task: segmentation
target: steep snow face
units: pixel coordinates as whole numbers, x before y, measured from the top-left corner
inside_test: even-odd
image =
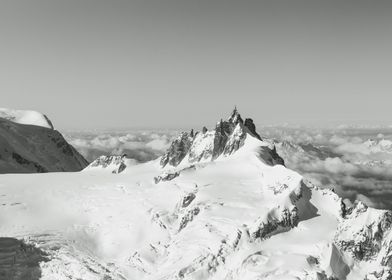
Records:
[[[47,116],[41,113],[35,111],[27,110],[17,110],[4,108],[0,108],[0,118],[3,118],[19,124],[32,125],[45,127],[50,129],[54,129],[54,128],[51,121],[49,120]]]
[[[68,144],[59,132],[49,128],[32,125],[23,125],[0,118],[0,173],[36,173],[62,171],[78,171],[84,168],[87,164],[86,160],[70,145]]]

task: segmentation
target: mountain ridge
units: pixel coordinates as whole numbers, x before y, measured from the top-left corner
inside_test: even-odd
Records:
[[[5,109],[0,109],[0,116],[6,116],[3,114],[7,113],[6,118],[0,117],[0,173],[40,173],[60,171],[79,171],[87,166],[87,162],[82,155],[65,140],[61,133],[54,129],[52,123],[45,115],[32,111],[25,111]]]
[[[54,127],[50,119],[45,115],[36,111],[30,110],[18,110],[6,108],[0,108],[0,118],[3,118],[16,123],[28,125],[32,125],[45,127],[50,129],[54,129]]]
[[[1,178],[2,193],[0,206],[5,205],[0,214],[2,235],[21,236],[47,253],[50,259],[41,265],[43,279],[145,279],[153,280],[174,279],[283,280],[299,279],[304,280],[389,280],[392,276],[392,211],[374,209],[359,202],[347,203],[331,189],[321,189],[281,163],[271,142],[249,133],[237,113],[220,124],[217,129],[185,134],[185,144],[189,139],[189,146],[176,142],[168,151],[166,157],[149,162],[124,166],[127,162],[124,156],[102,157],[97,161],[94,172],[43,174],[36,176],[6,176]],[[220,126],[224,127],[226,141],[220,141]],[[112,170],[120,174],[113,176]],[[162,167],[161,161],[168,162]]]
[[[163,168],[167,166],[175,167],[184,161],[191,164],[196,162],[205,161],[213,161],[222,156],[228,156],[234,153],[244,145],[244,142],[247,137],[253,137],[261,141],[263,141],[257,131],[252,119],[247,117],[244,122],[236,107],[226,121],[220,120],[212,131],[204,127],[201,131],[195,133],[192,129],[190,133],[183,132],[174,140],[168,150],[161,158],[160,163]],[[273,164],[280,164],[284,165],[284,160],[276,153],[276,149],[274,145],[269,143],[264,149],[269,149],[266,154],[271,154],[269,161]]]

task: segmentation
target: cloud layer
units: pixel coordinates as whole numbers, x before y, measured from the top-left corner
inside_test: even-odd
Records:
[[[134,131],[130,132],[113,132],[99,133],[95,132],[87,133],[69,133],[65,136],[71,145],[72,145],[90,162],[91,162],[101,155],[118,155],[125,154],[130,158],[134,159],[139,162],[144,162],[158,158],[169,146],[172,138],[178,133],[174,131],[165,131],[161,132],[151,131]]]
[[[284,158],[288,167],[297,171],[313,181],[317,185],[334,188],[339,194],[352,200],[358,199],[373,207],[392,209],[392,130],[388,128],[368,129],[346,128],[323,130],[314,130],[299,128],[276,127],[262,128],[265,137],[276,139],[278,151]]]
[[[311,129],[287,127],[265,127],[259,129],[263,138],[273,139],[277,144],[278,151],[285,160],[287,167],[297,171],[320,186],[334,188],[337,193],[352,200],[359,199],[370,206],[392,209],[392,128],[363,128]],[[66,138],[90,162],[102,155],[116,155],[125,154],[138,162],[144,162],[155,159],[162,155],[169,146],[172,140],[178,133],[177,131],[128,131],[130,132],[82,133],[67,133]]]

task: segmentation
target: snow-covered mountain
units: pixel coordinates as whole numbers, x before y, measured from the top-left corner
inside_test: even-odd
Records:
[[[314,145],[310,143],[296,143],[284,140],[282,141],[273,141],[280,156],[289,161],[292,156],[301,157],[307,157],[311,159],[318,159],[323,160],[327,158],[340,157],[340,154],[335,153],[326,147],[319,147]]]
[[[198,162],[207,162],[212,161],[220,157],[225,157],[234,153],[243,146],[247,138],[251,137],[263,141],[256,130],[252,119],[248,118],[244,121],[238,111],[235,109],[226,121],[220,120],[216,125],[215,129],[210,131],[204,127],[201,132],[194,133],[193,129],[190,133],[185,132],[180,134],[178,138],[173,141],[169,149],[162,157],[160,163],[162,167],[169,167],[186,166]],[[275,147],[267,142],[263,142],[263,145],[259,147],[258,152],[268,164],[284,164],[283,160],[276,152]]]
[[[101,156],[87,166],[84,170],[85,171],[92,171],[99,170],[99,171],[104,169],[114,174],[117,174],[123,172],[128,166],[133,165],[136,163],[134,160],[130,159],[124,154],[124,155]]]
[[[0,117],[0,173],[27,173],[63,171],[78,171],[84,168],[87,164],[86,160],[70,145],[66,141],[58,131],[54,130],[50,120],[43,115],[35,112],[27,111],[19,111],[0,109],[0,115],[6,118]]]
[[[308,182],[299,174],[285,167],[270,141],[263,141],[247,121],[240,121],[240,116],[236,110],[228,120],[219,122],[215,130],[196,133],[182,133],[173,143],[165,155],[156,161],[129,166],[114,175],[99,166],[121,166],[122,158],[102,158],[94,172],[40,174],[35,176],[0,175],[0,221],[0,235],[21,238],[45,252],[47,260],[40,262],[40,279],[271,279],[349,279],[392,279],[392,212],[370,208],[361,203],[347,204],[331,190],[321,189]]]
[[[0,118],[3,118],[19,124],[33,125],[40,126],[52,129],[54,129],[52,122],[51,122],[47,116],[41,113],[35,111],[29,110],[17,110],[5,108],[0,108]]]

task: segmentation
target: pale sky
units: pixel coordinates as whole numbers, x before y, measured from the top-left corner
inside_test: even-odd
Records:
[[[296,123],[300,124],[361,123],[392,124],[392,1],[330,0],[319,1],[275,0],[266,1],[258,0],[144,0],[138,1],[122,0],[0,0],[0,87],[1,107],[20,109],[34,109],[47,114],[58,128],[67,129],[135,127],[175,127],[212,124],[230,111],[236,103],[242,114],[253,117],[257,124]]]

